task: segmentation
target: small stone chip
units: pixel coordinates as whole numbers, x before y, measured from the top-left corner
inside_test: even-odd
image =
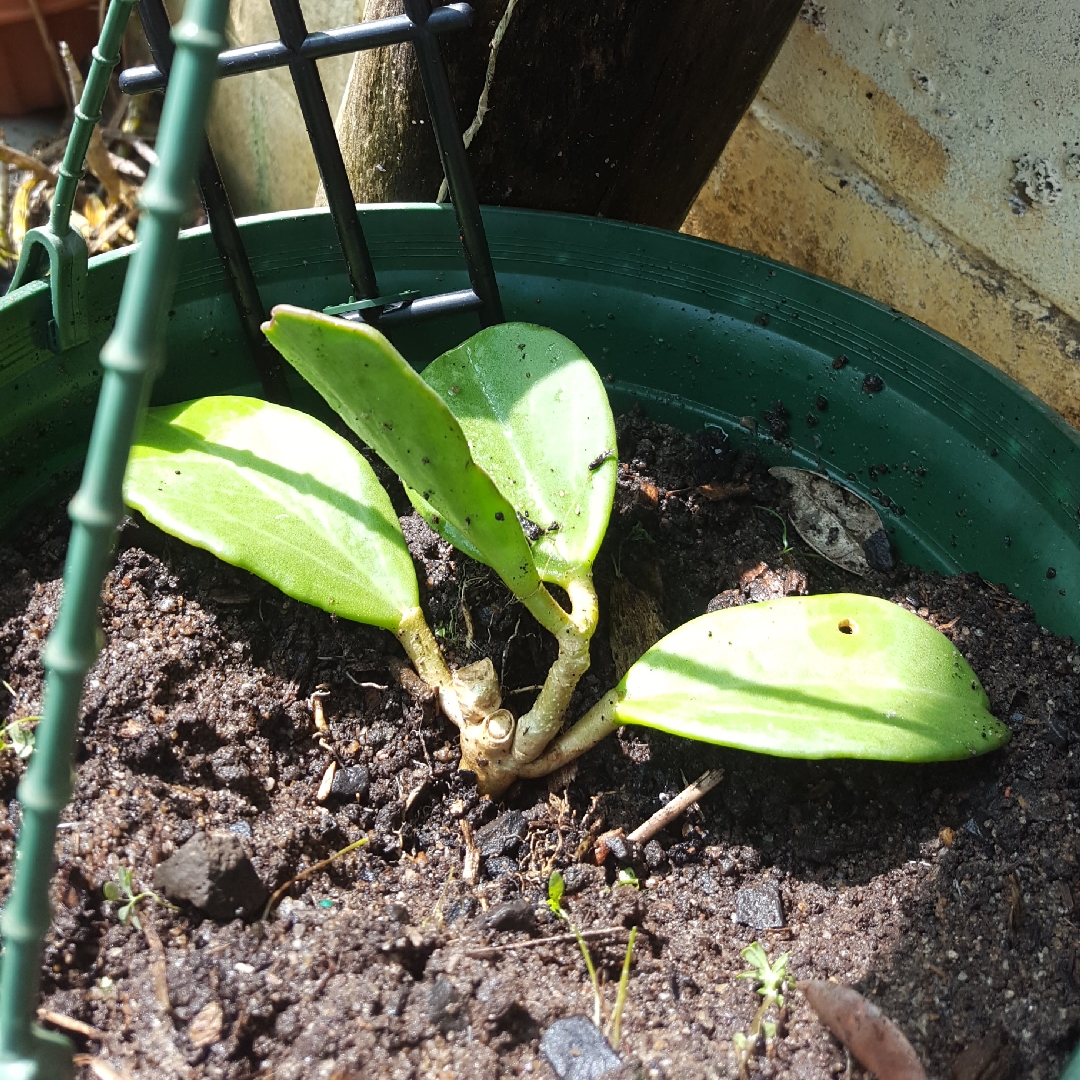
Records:
[[[370,780],[368,769],[362,765],[356,765],[344,768],[339,768],[334,775],[330,795],[346,798],[363,800],[368,795]]]
[[[502,904],[491,910],[483,919],[483,923],[488,929],[498,932],[527,931],[534,928],[536,923],[536,917],[534,908],[526,899],[520,898]]]
[[[461,1031],[467,1026],[468,1018],[462,996],[455,986],[447,978],[438,978],[431,987],[428,997],[428,1019],[443,1034],[453,1031]]]
[[[476,835],[478,846],[483,857],[488,858],[515,854],[519,845],[528,835],[528,824],[522,812],[514,810],[506,812],[491,822],[478,829]]]
[[[621,1061],[597,1027],[587,1017],[575,1016],[556,1021],[544,1032],[539,1048],[560,1080],[594,1080],[621,1067]]]
[[[738,923],[757,929],[777,929],[786,925],[781,895],[779,889],[774,885],[766,884],[759,886],[750,886],[740,889],[736,896],[736,919]]]

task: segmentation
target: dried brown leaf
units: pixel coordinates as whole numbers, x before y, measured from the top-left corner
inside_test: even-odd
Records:
[[[43,180],[52,185],[56,184],[58,177],[56,172],[37,158],[0,142],[0,160],[16,169],[32,173],[35,180]]]
[[[161,1007],[168,1012],[171,1008],[167,976],[167,960],[163,944],[153,924],[151,915],[147,912],[141,918],[143,931],[151,957],[150,967],[155,997]]]
[[[791,519],[800,536],[817,553],[848,571],[864,577],[870,569],[887,570],[894,566],[888,538],[877,511],[861,497],[825,476],[805,470],[788,467],[773,467],[770,474],[791,484]]]
[[[865,1067],[875,1073],[879,1080],[926,1080],[926,1074],[912,1046],[900,1030],[874,1005],[852,988],[825,981],[802,981],[798,986],[822,1021]]]

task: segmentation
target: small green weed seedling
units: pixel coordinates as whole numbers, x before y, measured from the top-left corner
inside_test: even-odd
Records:
[[[769,1017],[769,1011],[775,1007],[778,1019],[782,1017],[785,1003],[784,992],[795,989],[795,979],[788,971],[789,953],[782,953],[772,965],[759,941],[742,950],[741,954],[751,967],[736,978],[759,982],[758,993],[762,998],[748,1033],[737,1032],[732,1036],[738,1057],[739,1075],[742,1080],[748,1076],[749,1061],[758,1048],[759,1042],[764,1039],[766,1052],[772,1054],[778,1027],[777,1021]]]
[[[25,760],[32,755],[35,745],[35,727],[42,717],[36,715],[13,720],[0,728],[0,753],[11,751],[20,759]],[[17,703],[21,702],[20,694],[6,681],[0,683]]]
[[[41,720],[40,716],[31,716],[12,721],[0,729],[0,752],[12,751],[19,759],[28,759],[34,751],[35,745],[35,726]]]
[[[715,612],[690,621],[657,643],[574,725],[560,734],[572,693],[589,665],[590,642],[600,614],[591,569],[609,522],[617,472],[614,422],[602,380],[575,344],[545,327],[510,323],[487,328],[417,373],[376,328],[281,305],[263,330],[285,358],[400,478],[412,503],[437,533],[467,555],[491,568],[559,646],[535,703],[519,716],[504,707],[498,679],[490,659],[451,672],[421,610],[415,570],[389,497],[364,457],[353,446],[307,414],[247,397],[212,397],[150,410],[130,456],[125,499],[159,527],[267,580],[295,599],[393,633],[460,732],[462,768],[476,773],[481,792],[497,795],[518,778],[543,776],[571,761],[623,724],[644,724],[685,737],[788,757],[855,757],[918,762],[964,758],[1004,744],[1009,731],[987,712],[987,696],[950,641],[902,608],[875,598],[851,595],[796,597]],[[551,584],[564,590],[570,606],[557,602]]]
[[[116,880],[106,882],[102,889],[105,899],[112,902],[123,902],[117,910],[117,917],[121,923],[125,925],[130,922],[137,930],[142,930],[142,925],[136,912],[137,907],[143,900],[151,900],[161,906],[174,911],[179,909],[150,890],[146,890],[136,893],[134,889],[132,871],[125,865],[118,868]]]
[[[794,548],[789,544],[787,522],[783,515],[770,508],[762,506],[756,506],[755,508],[763,511],[779,520],[782,528],[782,540],[781,555],[786,556],[794,552]]]
[[[594,1026],[601,1028],[604,1005],[602,986],[589,949],[579,928],[562,906],[562,898],[565,886],[563,876],[555,870],[549,878],[547,903],[550,910],[569,927],[577,942],[589,974],[594,1000]],[[638,929],[635,925],[631,929],[617,990],[616,1002],[609,1021],[602,1030],[617,1051],[621,1041],[621,1021],[627,999],[631,964]],[[628,884],[620,880],[619,885]]]

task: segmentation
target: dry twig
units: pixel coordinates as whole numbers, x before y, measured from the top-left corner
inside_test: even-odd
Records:
[[[0,160],[20,170],[31,172],[37,180],[43,180],[54,186],[58,179],[57,173],[39,159],[0,142]]]
[[[463,145],[467,149],[479,131],[490,108],[488,104],[489,94],[494,77],[498,52],[518,0],[508,0],[507,6],[493,36],[484,83],[474,118],[462,136]],[[444,178],[435,202],[444,202],[448,196],[448,185]]]
[[[126,228],[130,229],[138,219],[139,213],[139,207],[133,206],[125,213],[117,218],[100,231],[99,235],[90,242],[89,249],[90,256],[97,254],[107,249],[122,231]]]
[[[76,1054],[73,1059],[75,1066],[86,1067],[100,1080],[132,1080],[130,1075],[112,1066],[106,1059],[88,1054]]]
[[[148,913],[144,913],[141,918],[143,932],[151,955],[150,968],[153,982],[155,998],[166,1012],[172,1012],[167,979],[167,964],[165,951],[160,937],[152,924]]]
[[[494,957],[508,950],[572,943],[579,941],[575,934],[571,933],[526,940],[519,942],[468,950],[467,955],[471,958],[483,959]],[[580,935],[583,940],[601,940],[631,933],[624,927],[609,927],[584,931]]]
[[[39,1020],[50,1025],[99,1042],[105,1041],[107,1037],[105,1033],[90,1025],[61,1013],[43,1007],[38,1009],[37,1015]]]
[[[476,844],[471,825],[467,820],[461,818],[460,825],[466,849],[462,874],[464,882],[471,887],[476,885],[479,877],[480,861],[480,851]]]
[[[332,759],[324,772],[317,792],[315,797],[317,802],[323,802],[330,796],[337,769],[337,763],[336,759]]]
[[[626,839],[638,843],[645,843],[677,818],[721,781],[724,773],[720,768],[705,773],[681,793],[673,798],[663,807],[630,834]]]

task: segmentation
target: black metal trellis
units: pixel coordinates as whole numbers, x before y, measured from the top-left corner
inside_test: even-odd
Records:
[[[404,0],[404,15],[309,34],[298,0],[270,0],[280,40],[224,51],[218,58],[218,77],[233,76],[288,65],[353,290],[349,302],[327,310],[344,318],[363,319],[381,327],[475,310],[483,327],[503,321],[502,306],[480,210],[465,152],[437,35],[472,26],[473,8],[461,2],[432,10],[430,0]],[[471,288],[411,299],[381,296],[316,63],[319,58],[376,48],[410,41],[415,47],[428,108],[460,234]],[[197,178],[207,218],[264,392],[271,400],[287,401],[288,391],[280,359],[259,330],[266,314],[229,198],[207,139]],[[139,12],[155,64],[126,70],[120,77],[121,91],[132,95],[165,87],[172,58],[171,26],[162,0],[139,0]]]

